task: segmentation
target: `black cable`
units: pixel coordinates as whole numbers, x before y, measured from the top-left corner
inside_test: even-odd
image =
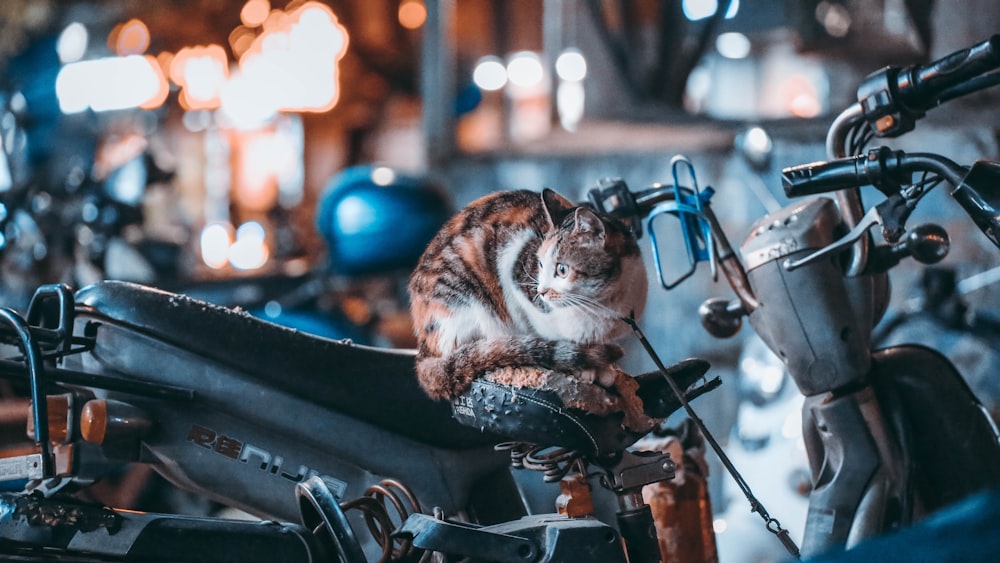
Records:
[[[942,91],[938,98],[937,103],[941,104],[954,99],[1000,84],[1000,70],[986,75],[982,75]]]
[[[634,317],[621,317],[633,330],[645,350],[668,383],[674,394],[686,411],[690,419],[697,427],[742,491],[750,504],[752,512],[757,512],[765,522],[765,528],[776,536],[790,554],[796,559],[800,559],[800,552],[798,547],[790,536],[788,530],[783,528],[778,520],[770,516],[763,505],[755,496],[747,483],[725,452],[690,405],[683,392],[671,376],[648,340],[637,324]]]

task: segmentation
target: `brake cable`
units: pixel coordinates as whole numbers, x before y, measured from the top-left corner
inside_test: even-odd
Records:
[[[620,318],[629,325],[663,377],[665,378],[674,394],[687,413],[689,417],[698,428],[735,481],[751,505],[751,511],[759,514],[764,521],[766,530],[775,535],[794,559],[800,559],[800,550],[789,534],[788,530],[782,527],[779,521],[775,518],[771,517],[763,505],[756,497],[745,480],[714,437],[690,405],[683,392],[671,376],[667,372],[666,368],[635,320],[634,312],[628,317]]]

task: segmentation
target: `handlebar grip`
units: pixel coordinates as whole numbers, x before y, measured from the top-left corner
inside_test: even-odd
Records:
[[[866,121],[870,123],[878,137],[897,137],[913,129],[917,119],[921,118],[927,110],[938,105],[946,92],[1000,66],[1000,33],[983,42],[955,52],[930,63],[902,68],[889,66],[867,76],[857,90],[857,98]]]
[[[900,72],[895,83],[901,102],[912,109],[927,110],[937,105],[941,94],[950,88],[986,72],[1000,67],[1000,33],[983,42],[951,54],[925,65],[914,65]]]
[[[590,190],[587,195],[589,205],[595,210],[615,217],[622,221],[632,232],[637,238],[641,238],[642,234],[641,213],[636,202],[635,195],[631,192],[623,179],[619,178],[603,178],[598,182],[598,186]]]
[[[786,168],[782,170],[782,181],[785,194],[791,198],[818,194],[857,186],[862,183],[860,179],[864,176],[863,167],[863,162],[866,158],[865,154],[838,160],[815,162]]]
[[[823,193],[866,185],[878,185],[901,168],[901,158],[906,155],[901,151],[893,151],[884,146],[865,154],[828,161],[816,162],[782,169],[782,180],[785,194],[792,198]]]

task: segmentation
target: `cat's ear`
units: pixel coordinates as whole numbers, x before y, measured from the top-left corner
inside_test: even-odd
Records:
[[[589,233],[603,243],[605,235],[605,226],[603,220],[599,217],[590,209],[586,207],[580,207],[576,209],[574,217],[574,232],[580,232]]]
[[[559,225],[568,212],[576,206],[570,201],[556,192],[548,188],[544,188],[541,194],[543,204],[550,227],[554,228]]]

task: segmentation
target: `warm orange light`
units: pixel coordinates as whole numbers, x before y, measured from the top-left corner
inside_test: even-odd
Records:
[[[782,84],[781,89],[782,100],[787,111],[793,116],[801,118],[808,118],[815,117],[820,114],[821,109],[816,87],[808,77],[802,74],[796,73],[787,78]]]
[[[398,11],[398,18],[400,25],[408,29],[417,29],[423,25],[426,19],[427,14],[426,9],[422,0],[403,0],[400,5]]]
[[[169,79],[170,69],[172,62],[174,58],[174,54],[168,51],[163,51],[156,55],[156,60],[161,69],[163,75]]]
[[[228,38],[230,47],[237,60],[249,49],[256,37],[256,33],[247,26],[237,26],[230,34]]]
[[[150,42],[150,34],[146,25],[141,21],[137,19],[132,19],[122,24],[120,28],[115,28],[112,33],[116,30],[117,34],[114,40],[114,49],[118,55],[123,56],[139,54],[144,53],[149,46]]]
[[[246,101],[248,96],[262,100],[273,100],[275,111],[324,112],[334,107],[339,98],[339,62],[346,52],[349,40],[347,32],[329,7],[317,1],[308,1],[289,12],[272,11],[263,25],[263,31],[240,59],[241,83],[232,91],[230,99]]]
[[[161,106],[166,100],[169,94],[169,84],[165,75],[163,69],[159,60],[150,55],[144,55],[149,63],[157,80],[158,86],[156,93],[138,106],[143,109],[154,109]]]
[[[270,2],[267,0],[248,0],[241,10],[240,17],[243,24],[251,28],[260,26],[266,19],[270,11]]]

